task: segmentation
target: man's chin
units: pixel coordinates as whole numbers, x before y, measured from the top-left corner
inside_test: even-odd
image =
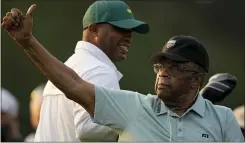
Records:
[[[166,89],[156,89],[156,92],[158,96],[170,96],[170,90]]]
[[[175,98],[171,93],[167,92],[159,92],[158,90],[157,95],[163,102],[175,102]]]
[[[157,92],[158,97],[162,99],[162,100],[166,100],[170,99],[171,96],[170,93],[158,91]]]
[[[122,54],[118,56],[117,57],[115,61],[119,62],[117,61],[123,61],[127,59],[129,57],[125,54]]]

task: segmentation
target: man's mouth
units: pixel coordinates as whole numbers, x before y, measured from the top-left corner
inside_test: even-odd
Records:
[[[170,85],[163,82],[164,81],[159,80],[157,84],[157,88],[160,89],[168,89],[172,87]]]
[[[170,86],[162,84],[158,84],[157,87],[159,89],[169,89],[170,87]]]
[[[128,52],[129,46],[131,45],[127,44],[120,44],[119,47],[122,53],[127,54]]]

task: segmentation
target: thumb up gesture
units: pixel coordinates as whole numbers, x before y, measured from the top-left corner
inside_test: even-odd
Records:
[[[15,8],[11,9],[11,11],[6,13],[5,17],[3,19],[2,26],[4,30],[6,30],[10,37],[12,37],[17,43],[22,44],[20,43],[27,40],[27,42],[32,35],[33,19],[33,14],[36,7],[36,5],[34,4],[32,5],[31,5],[26,14],[24,14],[19,10]]]

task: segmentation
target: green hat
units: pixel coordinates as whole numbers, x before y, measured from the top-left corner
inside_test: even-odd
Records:
[[[147,23],[140,21],[135,19],[130,8],[129,7],[125,2],[118,0],[100,0],[102,1],[97,1],[92,4],[88,9],[85,14],[83,18],[83,27],[84,29],[88,27],[91,24],[104,23],[108,23],[117,27],[125,29],[130,29],[135,32],[142,34],[145,34],[149,32],[149,27]]]

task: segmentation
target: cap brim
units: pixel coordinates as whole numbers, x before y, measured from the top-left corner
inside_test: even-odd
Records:
[[[108,23],[120,28],[126,29],[130,29],[135,32],[141,34],[147,34],[149,31],[149,25],[146,23],[138,20],[132,19],[124,19],[126,20],[112,21],[108,22]]]
[[[153,54],[148,57],[148,61],[151,63],[156,63],[160,61],[163,57],[174,61],[181,62],[186,62],[190,61],[190,60],[186,58],[176,54],[167,52],[161,52]]]

